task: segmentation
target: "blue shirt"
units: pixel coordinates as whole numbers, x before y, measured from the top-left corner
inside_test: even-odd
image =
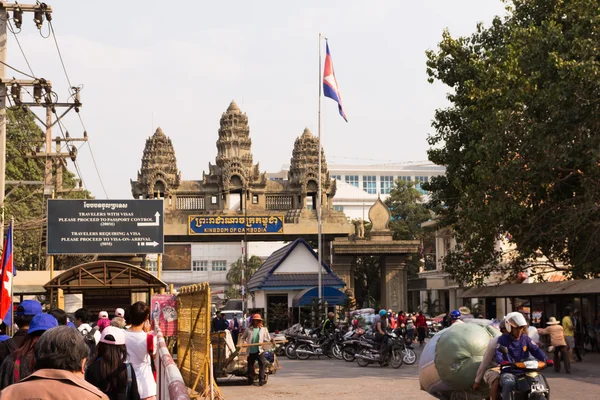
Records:
[[[498,345],[503,346],[508,348],[508,354],[501,353],[498,347],[495,351],[495,360],[499,365],[502,361],[517,362],[528,359],[532,356],[541,361],[546,361],[547,358],[544,352],[534,343],[532,341],[530,337],[524,334],[517,340],[513,340],[509,334],[503,334],[498,340]]]
[[[10,336],[3,334],[1,334],[0,337],[0,342],[2,342],[11,338]]]

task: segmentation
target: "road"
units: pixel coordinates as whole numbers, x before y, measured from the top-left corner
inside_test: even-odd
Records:
[[[256,386],[248,387],[238,378],[219,381],[219,387],[226,400],[243,398],[278,399],[294,400],[307,399],[328,399],[373,398],[379,400],[397,399],[416,400],[430,400],[435,399],[419,389],[418,370],[416,365],[410,366],[404,365],[398,370],[387,367],[383,368],[373,365],[363,368],[354,363],[330,359],[291,360],[280,358],[281,368],[276,375],[270,377],[268,384],[262,387]],[[544,372],[549,381],[553,399],[591,400],[600,398],[600,354],[587,355],[584,363],[574,364],[571,375],[557,374],[551,369]]]

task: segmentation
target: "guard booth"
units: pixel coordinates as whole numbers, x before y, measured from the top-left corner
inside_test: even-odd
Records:
[[[134,265],[117,261],[102,260],[79,265],[62,272],[47,283],[44,288],[49,295],[50,305],[55,306],[59,305],[59,296],[70,294],[83,294],[83,307],[89,309],[93,315],[97,315],[100,310],[114,310],[119,307],[126,308],[136,301],[150,302],[151,291],[158,293],[160,289],[166,289],[167,285],[159,279],[143,269]]]

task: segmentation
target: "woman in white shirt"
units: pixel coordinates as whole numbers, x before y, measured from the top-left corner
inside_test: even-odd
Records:
[[[156,400],[156,383],[152,369],[152,358],[156,344],[156,339],[150,332],[150,325],[149,320],[150,314],[150,310],[147,304],[143,302],[136,302],[130,307],[129,311],[131,327],[125,331],[126,344],[127,350],[127,361],[132,364],[136,375],[139,394],[142,400]]]

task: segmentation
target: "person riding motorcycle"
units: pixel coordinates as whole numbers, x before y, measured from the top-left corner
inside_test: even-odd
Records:
[[[321,330],[321,335],[327,337],[331,334],[335,332],[335,325],[334,321],[335,319],[335,315],[332,311],[328,313],[328,318],[323,322]]]
[[[379,312],[381,318],[376,322],[374,331],[375,333],[375,341],[379,343],[379,352],[382,360],[386,353],[387,345],[386,330],[388,326],[388,322],[386,317],[388,312],[382,308]]]
[[[451,324],[452,325],[456,323],[465,323],[460,319],[461,315],[460,311],[456,310],[454,310],[450,312]]]
[[[500,336],[498,340],[498,346],[495,351],[495,361],[502,366],[528,359],[532,356],[538,360],[548,363],[546,355],[531,339],[528,335],[522,335],[528,325],[525,318],[520,312],[513,312],[506,315],[505,320],[505,325],[509,334]],[[516,387],[517,377],[510,368],[503,368],[501,371],[500,382],[502,399],[507,400],[514,398],[513,393]],[[506,355],[501,349],[506,347],[507,351]]]

